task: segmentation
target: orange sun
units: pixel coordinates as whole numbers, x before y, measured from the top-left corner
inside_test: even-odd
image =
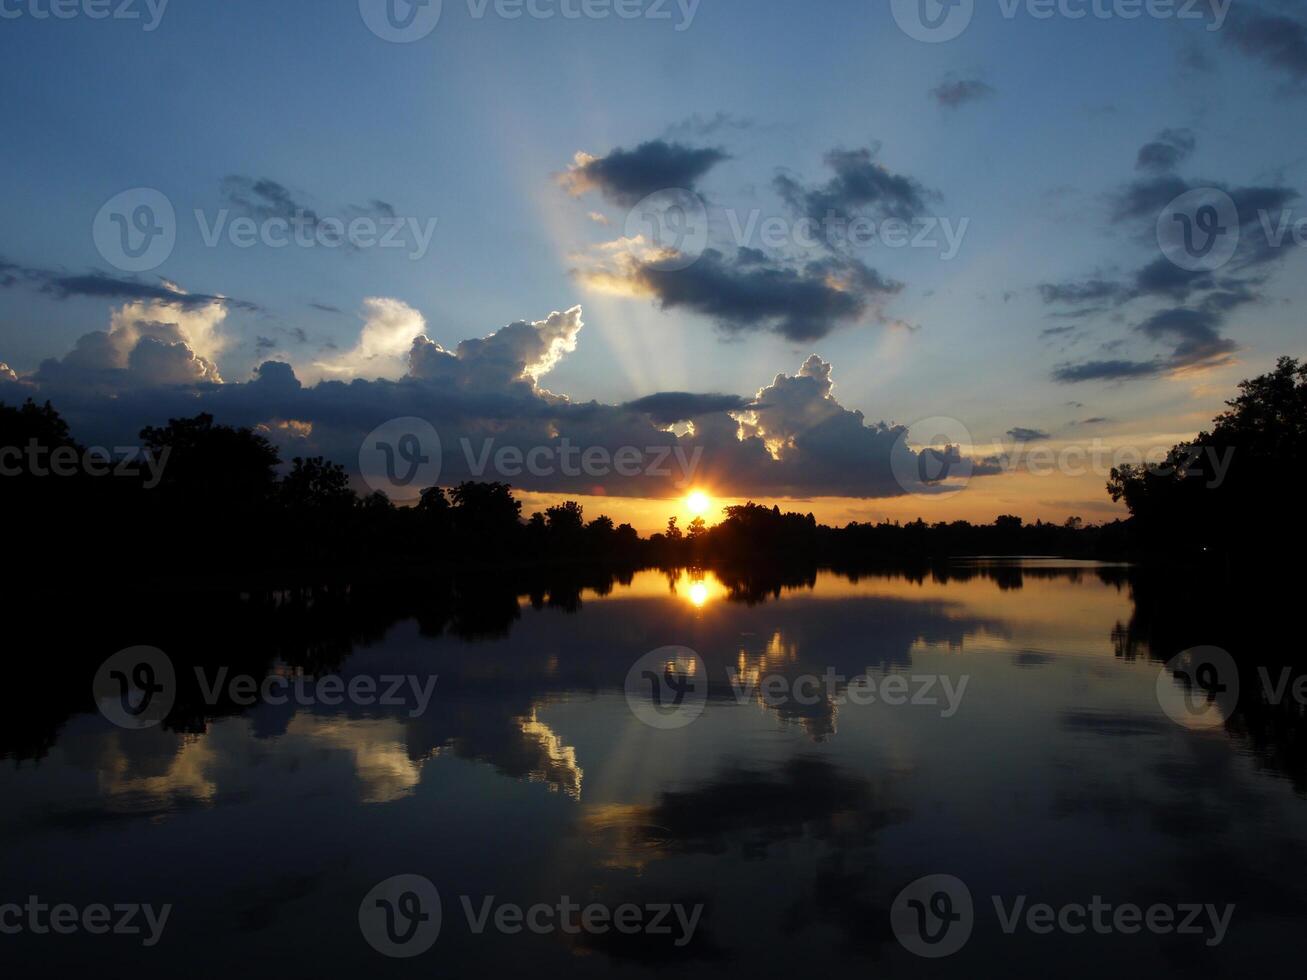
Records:
[[[710,498],[706,494],[701,491],[694,491],[686,499],[685,504],[689,512],[696,516],[701,516],[707,513],[711,506]]]

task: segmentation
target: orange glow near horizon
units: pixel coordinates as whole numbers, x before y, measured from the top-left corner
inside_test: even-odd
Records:
[[[702,491],[696,490],[687,496],[685,502],[686,507],[693,516],[700,517],[704,516],[709,510],[711,506],[711,501],[707,494]]]

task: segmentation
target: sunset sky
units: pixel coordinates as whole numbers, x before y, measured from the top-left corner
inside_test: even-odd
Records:
[[[529,512],[566,497],[646,531],[693,516],[684,497],[700,488],[712,507],[751,497],[836,523],[881,519],[1114,518],[1102,466],[1081,465],[1084,453],[1156,452],[1204,427],[1241,380],[1307,350],[1297,309],[1307,301],[1305,211],[1307,20],[1300,3],[1240,3],[1203,19],[1037,16],[983,0],[958,38],[934,44],[911,37],[884,0],[670,2],[640,17],[500,17],[494,5],[447,0],[426,36],[393,44],[369,28],[371,0],[172,0],[151,30],[144,0],[140,19],[1,19],[0,400],[51,399],[84,444],[132,445],[141,426],[207,410],[225,423],[262,426],[284,456],[325,454],[357,472],[365,436],[392,418],[422,417],[440,434],[442,483],[469,477],[461,441],[505,447],[702,448],[692,477],[549,474],[517,479]],[[1242,238],[1226,264],[1194,270],[1170,262],[1157,241],[1159,218],[1173,200],[1201,187],[1235,203]],[[955,420],[974,473],[959,494],[903,485],[893,462],[905,427],[927,418]],[[312,232],[363,218],[398,246],[242,243],[230,223],[242,217],[261,229],[299,215]],[[702,203],[705,225],[689,212],[691,258],[669,264],[667,241],[650,241],[642,199],[670,189]],[[143,201],[170,205],[175,244],[138,262],[113,246],[114,213],[134,223]],[[879,230],[864,243],[804,236],[804,220],[835,214]],[[1073,472],[1032,473],[1012,456],[1038,448]]]

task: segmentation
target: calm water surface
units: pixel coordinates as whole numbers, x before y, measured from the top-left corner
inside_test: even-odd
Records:
[[[1160,626],[1128,569],[1028,561],[957,568],[949,574],[806,575],[793,584],[697,572],[639,572],[625,585],[455,599],[432,609],[419,600],[298,593],[235,597],[220,611],[177,602],[164,629],[122,623],[122,643],[158,644],[186,675],[195,663],[253,673],[437,676],[429,707],[415,718],[405,706],[181,706],[162,726],[134,732],[111,725],[90,700],[90,673],[115,647],[94,650],[90,667],[43,680],[66,694],[28,706],[7,729],[0,778],[0,902],[172,904],[163,939],[150,949],[131,936],[0,934],[0,954],[22,977],[88,969],[119,977],[633,975],[992,975],[1243,975],[1296,963],[1306,902],[1307,808],[1301,775],[1302,711],[1248,712],[1206,729],[1175,723],[1159,706],[1160,637],[1190,628]],[[580,903],[704,906],[690,941],[613,934],[474,932],[461,897],[473,905]],[[1017,902],[1236,906],[1220,944],[1203,935],[1004,932],[993,896],[1009,909]],[[931,873],[964,881],[975,904],[971,939],[949,959],[918,959],[894,938],[889,910],[905,885]],[[379,881],[419,874],[439,888],[443,910],[439,940],[421,957],[389,960],[364,941],[359,905]],[[702,716],[680,729],[646,725],[624,691],[629,669],[647,652],[673,644],[698,652],[709,686]],[[801,678],[833,678],[819,687],[791,686]]]

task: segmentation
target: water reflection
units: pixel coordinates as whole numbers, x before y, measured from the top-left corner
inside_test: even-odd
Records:
[[[177,948],[136,972],[185,969],[186,942],[221,933],[230,939],[201,969],[228,973],[267,946],[229,938],[278,930],[302,968],[376,971],[349,924],[360,894],[391,873],[426,873],[452,894],[493,892],[525,901],[563,894],[705,902],[705,930],[686,949],[594,936],[485,940],[451,922],[440,946],[449,968],[510,969],[526,954],[548,969],[602,973],[611,962],[673,963],[682,971],[798,972],[856,957],[881,958],[890,973],[912,971],[885,928],[885,909],[912,876],[951,867],[984,890],[1085,898],[1099,891],[1241,902],[1264,940],[1284,917],[1307,909],[1302,888],[1282,867],[1307,851],[1303,812],[1307,770],[1302,709],[1250,698],[1218,733],[1188,732],[1165,718],[1152,695],[1159,664],[1194,642],[1225,644],[1238,657],[1275,661],[1269,621],[1242,631],[1232,618],[1195,617],[1192,598],[1122,567],[977,562],[931,569],[840,574],[822,569],[684,569],[544,578],[370,582],[345,587],[140,599],[134,617],[122,616],[122,597],[88,600],[55,677],[47,657],[22,659],[3,712],[0,832],[13,844],[0,859],[0,880],[28,892],[113,892],[140,847],[169,859],[146,864],[142,886],[193,907],[175,922]],[[436,674],[431,709],[417,715],[389,706],[207,703],[193,671],[223,668],[256,676]],[[115,729],[94,711],[89,676],[109,652],[144,641],[167,650],[185,683],[164,726],[140,732]],[[696,649],[708,670],[708,709],[684,730],[656,731],[639,722],[624,700],[625,673],[640,655],[669,644]],[[898,673],[969,677],[967,699],[957,714],[849,700],[849,687]],[[999,955],[1014,973],[1047,971],[1050,947],[1005,949],[980,936],[971,968]],[[1164,975],[1187,964],[1184,948],[1160,943],[1103,952]],[[830,672],[839,680],[807,703],[762,697],[766,677],[789,683]],[[793,948],[759,950],[758,934],[793,937]],[[1238,945],[1227,963],[1258,963],[1257,951]],[[81,946],[40,953],[77,959]]]

